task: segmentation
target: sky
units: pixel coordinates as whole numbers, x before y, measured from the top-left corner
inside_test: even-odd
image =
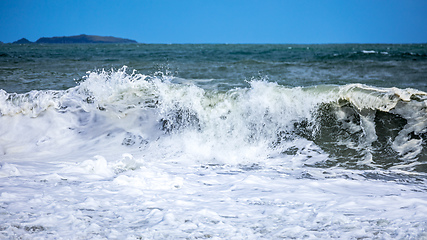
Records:
[[[121,37],[135,40],[141,43],[286,43],[308,44],[315,43],[427,43],[427,0],[260,0],[105,0],[101,1],[87,0],[0,0],[0,41],[7,43],[12,42],[24,37],[31,41],[35,41],[41,37],[68,36],[83,34]]]

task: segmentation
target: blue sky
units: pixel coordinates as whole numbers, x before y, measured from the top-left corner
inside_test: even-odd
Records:
[[[130,38],[142,43],[427,43],[427,0],[296,0],[292,1],[282,0],[163,0],[110,0],[98,1],[86,0],[78,1],[56,0],[0,0],[0,41],[12,42],[24,37],[34,42],[41,37],[66,36],[84,34]]]

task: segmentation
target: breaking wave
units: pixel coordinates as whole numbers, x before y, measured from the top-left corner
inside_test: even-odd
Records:
[[[89,72],[78,86],[62,91],[33,91],[22,94],[8,93],[0,89],[0,154],[22,158],[48,155],[62,157],[72,154],[82,154],[109,151],[138,151],[151,161],[166,159],[194,164],[261,165],[271,161],[291,167],[306,166],[325,168],[338,167],[349,169],[403,169],[407,171],[427,172],[427,93],[413,89],[381,88],[359,84],[352,84],[339,86],[329,85],[289,88],[269,81],[249,81],[249,88],[236,88],[225,91],[206,90],[191,84],[173,83],[173,77],[160,74],[149,76],[129,71],[124,67],[118,70]]]

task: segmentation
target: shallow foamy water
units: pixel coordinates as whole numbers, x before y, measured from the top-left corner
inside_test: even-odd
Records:
[[[3,164],[1,171],[2,177],[0,201],[1,205],[1,236],[5,238],[21,237],[34,239],[38,237],[46,239],[65,238],[88,239],[175,239],[180,238],[199,239],[274,239],[287,238],[318,239],[337,238],[354,239],[367,238],[394,239],[398,238],[413,239],[425,238],[427,203],[424,184],[420,183],[367,179],[357,172],[324,170],[293,168],[278,165],[248,166],[190,165],[178,163],[180,159],[157,162],[147,161],[129,154],[118,157],[96,156],[87,160],[49,163],[33,161],[29,163],[19,162]]]

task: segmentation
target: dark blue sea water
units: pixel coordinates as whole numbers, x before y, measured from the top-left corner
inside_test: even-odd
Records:
[[[27,44],[22,45],[2,44],[0,48],[0,87],[6,91],[22,93],[36,89],[50,89],[63,90],[75,86],[75,81],[81,79],[89,71],[100,69],[118,69],[125,65],[143,74],[152,75],[158,72],[193,82],[199,86],[209,89],[229,89],[238,86],[247,87],[246,81],[254,79],[263,79],[291,87],[330,84],[343,85],[353,83],[360,83],[380,87],[413,88],[427,92],[427,82],[425,78],[427,74],[427,46],[420,44],[393,45],[381,44],[376,45],[360,44],[305,45],[210,45],[186,44],[182,45],[130,44],[115,45],[83,44],[49,45]]]

